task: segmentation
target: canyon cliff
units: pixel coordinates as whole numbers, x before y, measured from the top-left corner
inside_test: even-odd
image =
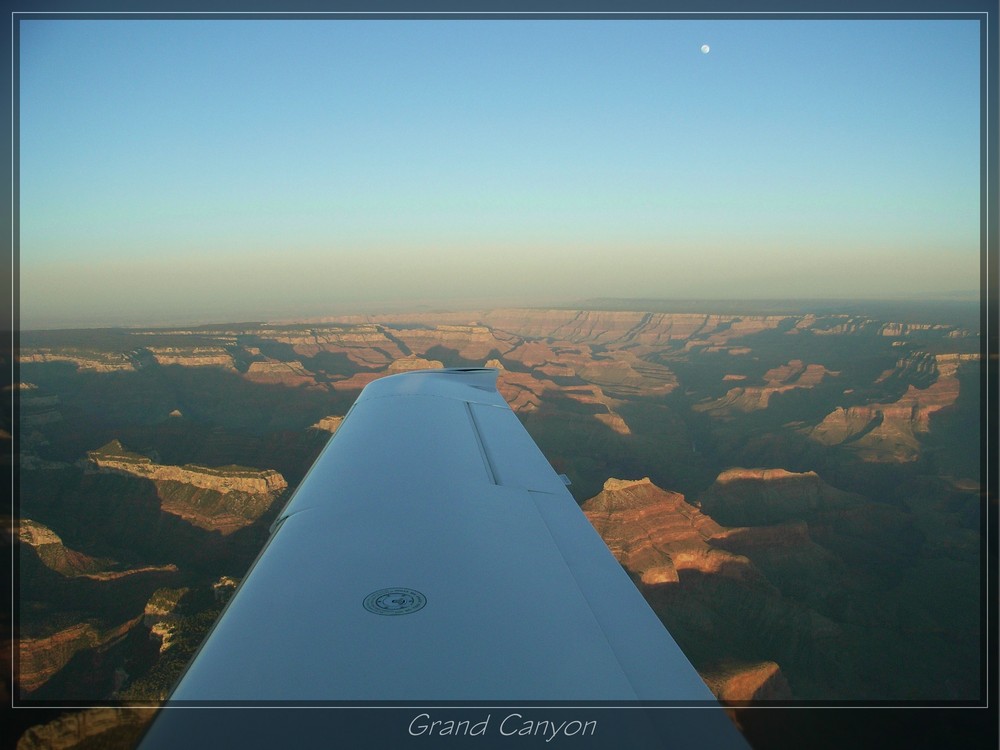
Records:
[[[724,397],[705,403],[693,405],[692,409],[720,415],[735,412],[749,412],[767,409],[773,396],[798,389],[815,388],[826,376],[837,375],[818,364],[805,364],[800,360],[791,360],[788,364],[768,370],[763,376],[766,385],[760,386],[747,385],[730,389]],[[734,378],[727,376],[724,380]]]
[[[954,404],[961,392],[957,373],[961,362],[969,361],[958,355],[940,355],[936,357],[906,358],[895,367],[885,371],[876,382],[885,383],[894,380],[909,382],[905,392],[899,399],[888,403],[873,403],[837,408],[806,433],[812,441],[828,446],[842,446],[868,462],[913,462],[919,457],[921,449],[920,436],[930,432],[930,419],[933,414]],[[910,382],[916,378],[922,385]]]
[[[87,452],[89,461],[101,471],[119,473],[150,480],[155,484],[164,511],[178,516],[197,526],[227,534],[252,523],[263,514],[288,485],[283,476],[274,470],[261,470],[238,466],[208,467],[195,465],[173,466],[156,464],[148,457],[128,451],[117,439],[96,450]]]
[[[689,570],[741,579],[755,576],[756,572],[747,558],[711,546],[708,541],[723,530],[721,526],[685,501],[683,495],[663,490],[655,485],[647,477],[639,480],[608,479],[601,494],[586,501],[581,506],[589,520],[624,567],[646,585],[677,583],[680,571]]]

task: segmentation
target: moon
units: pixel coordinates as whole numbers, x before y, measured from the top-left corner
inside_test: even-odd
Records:
[[[708,44],[705,44],[701,45],[700,49],[703,54],[708,54],[710,51],[710,47]]]

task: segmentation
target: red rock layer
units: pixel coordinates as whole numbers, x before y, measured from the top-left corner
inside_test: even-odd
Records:
[[[624,419],[616,412],[619,402],[607,396],[600,387],[593,385],[560,386],[550,380],[536,377],[533,373],[516,372],[508,370],[499,370],[497,384],[498,390],[515,413],[529,413],[540,409],[545,399],[557,395],[584,404],[596,406],[598,410],[593,414],[594,418],[620,435],[628,435],[632,433]]]
[[[289,387],[304,387],[319,388],[323,387],[316,381],[315,374],[309,371],[299,361],[291,361],[285,362],[272,359],[251,362],[243,377],[251,382],[281,385]]]
[[[45,566],[67,577],[71,577],[99,571],[113,563],[109,560],[100,560],[66,547],[60,537],[48,527],[29,519],[15,520],[18,541],[34,549],[38,557]]]
[[[837,375],[819,364],[805,364],[800,360],[792,360],[787,364],[768,370],[763,377],[767,385],[761,386],[749,386],[732,388],[721,398],[693,406],[695,410],[708,412],[714,414],[727,414],[736,411],[747,413],[768,408],[772,396],[801,388],[812,388],[819,384],[826,375]],[[727,375],[723,380],[735,378]]]
[[[147,347],[154,361],[161,366],[178,365],[188,367],[220,367],[224,369],[236,369],[231,355],[223,347],[192,347],[188,348],[174,347]]]
[[[687,340],[694,336],[705,339],[708,345],[726,345],[731,339],[775,328],[787,319],[783,316],[745,316],[680,313],[655,313],[598,311],[504,309],[490,311],[483,315],[483,322],[497,329],[507,331],[523,337],[615,346],[630,346],[638,356],[668,346],[675,341]]]
[[[328,416],[319,420],[318,422],[311,426],[311,429],[315,429],[333,433],[338,429],[343,420],[343,416]]]
[[[395,360],[391,363],[386,370],[386,374],[391,374],[421,370],[430,369],[442,369],[444,366],[442,362],[435,360],[430,360],[421,358],[413,355]]]
[[[780,468],[733,468],[720,473],[713,484],[699,498],[701,509],[721,523],[731,527],[769,525],[801,520],[812,512],[851,507],[863,502],[858,496],[839,490],[823,482],[815,472],[794,473]]]
[[[536,411],[541,405],[545,390],[558,390],[558,386],[551,381],[540,379],[529,373],[515,372],[508,370],[498,372],[497,389],[514,412],[521,413]]]
[[[252,494],[278,492],[286,488],[288,484],[279,472],[270,469],[260,470],[242,467],[227,467],[211,468],[190,464],[182,466],[160,465],[145,456],[129,452],[118,440],[113,440],[100,449],[88,452],[88,459],[98,467],[110,471],[127,474],[159,481],[173,481],[222,493],[237,491]]]
[[[19,658],[18,665],[19,671],[15,678],[22,691],[29,693],[42,685],[67,664],[76,653],[84,649],[106,646],[125,636],[130,630],[142,621],[142,615],[116,627],[105,630],[100,630],[90,623],[79,623],[63,629],[46,637],[21,639],[18,644]]]
[[[413,355],[409,355],[392,361],[386,368],[375,372],[360,372],[349,377],[334,381],[331,386],[337,391],[360,390],[375,380],[394,374],[418,370],[443,368],[441,361],[424,359]]]
[[[136,369],[133,361],[127,354],[121,353],[104,352],[89,354],[73,354],[66,352],[54,352],[48,349],[36,349],[23,351],[17,356],[20,363],[57,362],[68,362],[75,365],[77,369],[96,372],[131,371]]]
[[[827,445],[846,445],[864,460],[871,462],[906,462],[916,460],[920,454],[919,435],[930,431],[930,418],[932,414],[955,403],[959,395],[960,385],[956,374],[961,360],[946,356],[937,358],[938,378],[927,388],[921,389],[911,384],[900,399],[891,403],[877,403],[836,409],[808,433],[812,440]]]
[[[107,732],[114,732],[112,740],[108,740],[108,747],[126,747],[137,741],[144,726],[152,719],[156,712],[156,708],[100,707],[64,714],[49,722],[29,728],[18,740],[17,750],[70,750],[81,747],[89,741],[94,741],[94,747],[103,746],[103,739],[94,739]]]
[[[688,569],[740,579],[757,576],[749,560],[745,557],[711,547],[706,540],[723,530],[718,524],[685,501],[683,495],[663,490],[645,478],[640,480],[608,479],[601,493],[583,503],[582,508],[594,527],[623,566],[647,585],[676,583],[679,579],[678,571]]]
[[[776,700],[790,700],[792,695],[789,685],[777,663],[769,661],[759,663],[734,666],[729,666],[722,670],[703,674],[703,678],[720,701],[734,703]]]
[[[248,332],[261,338],[289,345],[299,356],[312,357],[321,352],[340,353],[344,354],[357,365],[364,367],[384,367],[394,359],[403,357],[404,353],[386,333],[382,327],[374,324],[365,324],[352,326],[330,326],[289,330],[282,328],[253,330]]]
[[[102,471],[125,474],[153,481],[161,504],[161,510],[178,516],[198,527],[221,532],[226,535],[254,522],[268,509],[278,495],[287,488],[287,482],[281,474],[274,470],[260,470],[244,467],[204,467],[195,465],[173,466],[156,464],[146,456],[129,452],[119,441],[113,440],[102,448],[88,453],[89,460]]]
[[[393,335],[405,344],[413,353],[424,354],[431,348],[439,346],[456,351],[459,357],[468,360],[484,360],[495,352],[503,353],[509,351],[520,343],[519,338],[479,325],[438,325],[431,329],[402,329],[393,331]]]

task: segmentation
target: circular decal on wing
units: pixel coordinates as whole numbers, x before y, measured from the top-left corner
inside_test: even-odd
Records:
[[[401,615],[413,613],[423,608],[426,603],[426,597],[421,593],[412,589],[400,587],[393,587],[379,590],[371,593],[364,599],[364,607],[370,612],[381,615]]]

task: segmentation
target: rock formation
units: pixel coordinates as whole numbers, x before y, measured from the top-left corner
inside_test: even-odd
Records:
[[[923,389],[911,383],[904,394],[896,401],[889,403],[872,403],[858,406],[838,407],[807,433],[813,441],[830,446],[844,446],[867,462],[907,462],[916,460],[920,454],[920,435],[930,431],[930,418],[932,414],[955,403],[959,395],[960,387],[956,373],[963,360],[960,356],[938,355],[931,364],[926,358],[903,360],[896,370],[887,371],[878,379],[881,383],[898,375],[898,369],[937,377]]]
[[[143,625],[150,629],[151,637],[158,639],[160,643],[159,650],[161,654],[170,648],[175,628],[179,620],[176,610],[180,601],[190,589],[184,588],[161,588],[156,590],[146,604],[143,615]]]
[[[360,391],[371,382],[388,374],[385,372],[358,372],[349,377],[332,380],[331,385],[335,391]]]
[[[252,382],[281,385],[289,387],[322,387],[316,380],[315,374],[309,371],[298,361],[282,361],[271,359],[250,362],[247,370],[242,376]]]
[[[232,357],[226,349],[221,347],[196,347],[147,347],[147,350],[157,364],[162,366],[177,365],[188,367],[219,367],[230,370],[235,370],[235,365]]]
[[[546,390],[558,391],[558,387],[554,382],[537,378],[531,373],[516,372],[511,370],[503,370],[498,373],[497,384],[497,389],[511,408],[515,413],[523,413],[537,410],[541,405],[544,394]]]
[[[107,629],[88,622],[74,624],[42,637],[22,637],[18,642],[18,672],[15,679],[23,692],[30,693],[43,685],[56,673],[65,666],[76,653],[82,650],[106,647],[122,638],[143,619],[139,616]]]
[[[730,389],[722,398],[692,406],[694,410],[708,412],[714,414],[729,414],[736,411],[745,413],[768,408],[772,396],[801,388],[813,388],[821,382],[825,376],[839,374],[830,371],[818,364],[805,364],[800,360],[791,360],[788,364],[771,369],[764,374],[765,385],[737,387]],[[727,375],[725,379],[735,379]]]
[[[673,373],[666,367],[641,360],[629,351],[615,351],[610,358],[593,359],[585,365],[577,368],[576,373],[580,378],[601,387],[610,394],[619,397],[650,396],[666,395],[677,387],[677,380]]]
[[[880,335],[888,337],[905,337],[917,332],[935,331],[946,332],[953,330],[953,326],[942,325],[938,324],[923,324],[909,323],[889,322],[882,325],[879,330]]]
[[[196,526],[228,534],[257,520],[287,486],[287,482],[277,471],[256,469],[238,466],[208,467],[194,465],[174,466],[156,464],[150,458],[129,451],[117,440],[113,440],[99,449],[88,453],[88,458],[101,471],[125,474],[153,481],[157,488],[162,510],[179,516]]]
[[[780,468],[732,468],[720,473],[713,484],[698,497],[700,509],[724,525],[733,527],[769,525],[801,520],[813,512],[852,507],[863,502],[862,498],[834,488],[822,481],[815,472],[794,473]]]
[[[44,566],[67,578],[84,578],[99,581],[111,581],[143,573],[158,572],[175,572],[178,568],[172,564],[136,567],[121,569],[114,560],[93,557],[65,546],[61,538],[48,527],[29,519],[23,518],[15,521],[18,542],[33,551]]]
[[[399,328],[393,330],[394,336],[404,343],[413,353],[424,354],[436,347],[452,350],[462,359],[470,361],[481,361],[495,352],[502,354],[510,350],[520,343],[518,338],[483,325],[444,325],[438,324],[431,328]]]
[[[919,351],[915,351],[900,357],[892,368],[884,370],[875,382],[880,383],[888,383],[899,382],[916,385],[922,389],[933,383],[940,376],[935,355]]]
[[[526,339],[541,339],[564,342],[594,344],[615,348],[627,347],[636,357],[669,347],[675,342],[698,339],[702,345],[725,349],[732,339],[748,336],[776,328],[789,318],[785,316],[749,316],[679,313],[651,313],[622,311],[499,309],[481,314],[482,321],[496,330],[508,332]]]
[[[116,438],[95,451],[88,452],[88,458],[100,468],[158,481],[174,481],[221,493],[238,492],[250,494],[262,494],[279,492],[287,487],[287,483],[277,471],[234,466],[212,468],[194,465],[174,466],[156,464],[148,457],[128,451]]]
[[[22,350],[18,357],[19,363],[67,362],[75,365],[78,370],[104,373],[120,371],[132,371],[136,369],[134,361],[128,354],[117,352],[84,352],[73,350],[63,350],[55,351],[47,348]]]
[[[328,416],[321,419],[309,428],[333,433],[336,432],[343,420],[343,416]]]
[[[431,369],[442,369],[444,366],[440,361],[424,359],[414,355],[400,358],[393,361],[386,370],[386,374],[392,374],[422,370]]]
[[[32,520],[23,518],[16,521],[18,542],[32,548],[46,567],[68,577],[95,573],[106,570],[113,565],[114,561],[97,559],[80,552],[66,548],[60,537],[47,527]]]
[[[602,354],[596,354],[588,344],[549,343],[538,341],[527,341],[503,356],[505,360],[519,364],[535,373],[538,377],[553,378],[578,378],[598,386],[614,397],[665,395],[678,386],[675,376],[667,367],[639,359],[632,350],[614,349]]]
[[[18,387],[21,425],[22,429],[22,441],[26,436],[28,445],[43,442],[42,434],[46,426],[62,421],[61,400],[58,394],[52,393],[31,383],[20,383]]]
[[[352,362],[361,367],[372,368],[385,367],[394,359],[407,355],[381,325],[367,323],[351,325],[332,325],[312,327],[281,327],[252,329],[246,332],[263,340],[287,345],[299,356],[312,357],[321,352],[344,354]]]
[[[772,661],[748,664],[730,664],[701,674],[717,698],[724,703],[742,703],[768,701],[785,701],[793,699],[789,685],[778,664]]]
[[[239,581],[229,576],[222,576],[212,584],[212,588],[214,599],[218,602],[225,603],[235,591],[239,583]]]
[[[711,547],[707,540],[723,530],[718,524],[685,501],[683,495],[660,489],[647,477],[639,480],[608,479],[601,493],[581,504],[585,514],[619,561],[645,585],[677,583],[680,571],[691,569],[703,573],[742,579],[756,575],[746,557]]]
[[[376,371],[359,372],[349,377],[337,379],[332,382],[333,388],[338,391],[360,390],[375,380],[394,374],[426,369],[440,369],[445,366],[438,360],[428,360],[412,354],[394,359],[383,369]]]
[[[109,736],[107,747],[131,747],[138,743],[144,728],[156,713],[157,708],[143,707],[97,707],[63,714],[54,720],[30,728],[18,739],[16,750],[73,750],[84,747],[104,747],[102,735]]]
[[[515,413],[526,414],[539,410],[546,399],[565,398],[594,408],[593,417],[598,421],[620,435],[628,435],[632,432],[626,422],[616,410],[620,402],[609,397],[597,385],[583,385],[561,386],[546,378],[540,378],[533,374],[502,369],[498,374],[497,389]]]

